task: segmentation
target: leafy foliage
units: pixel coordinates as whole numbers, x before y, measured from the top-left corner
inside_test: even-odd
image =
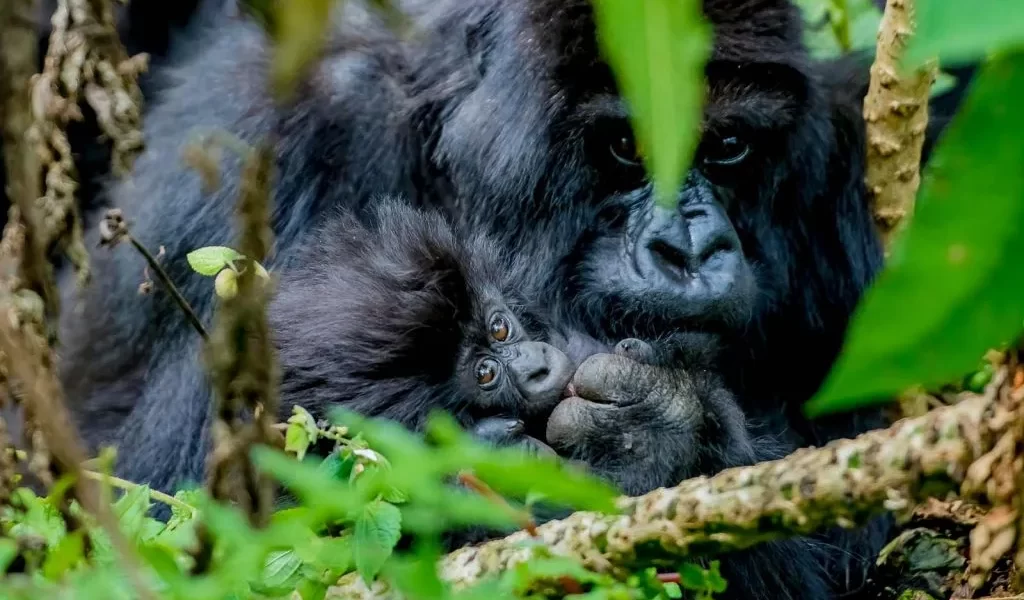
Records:
[[[934,55],[944,64],[951,64],[980,59],[991,53],[1024,48],[1024,4],[999,0],[975,0],[971,2],[919,2],[917,8],[917,30],[907,49],[906,60],[907,66],[914,66]]]
[[[968,101],[944,137],[924,177],[912,227],[895,245],[890,261],[854,316],[845,350],[820,394],[807,408],[815,413],[842,409],[883,398],[915,384],[935,385],[955,379],[975,366],[979,358],[988,348],[1005,344],[1020,331],[1024,318],[1024,303],[1020,302],[1019,257],[1024,255],[1024,192],[1024,149],[1018,137],[1024,129],[1024,113],[1014,107],[1014,99],[1024,92],[1024,53],[1005,55],[989,64],[978,77]]]

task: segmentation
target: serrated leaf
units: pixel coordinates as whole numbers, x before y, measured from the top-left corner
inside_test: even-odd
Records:
[[[711,30],[704,18],[700,0],[593,0],[599,44],[618,82],[621,93],[629,106],[634,132],[646,166],[654,181],[659,205],[675,207],[678,189],[696,148],[704,96],[704,66],[710,52]]]
[[[1015,104],[1024,90],[1024,52],[996,60],[981,70],[963,107],[942,138],[925,174],[911,226],[894,244],[889,262],[855,311],[842,354],[817,396],[805,406],[807,414],[818,415],[887,400],[914,384],[933,386],[956,380],[975,368],[987,348],[998,346],[1019,334],[1024,316],[1021,257],[1024,253],[1024,149],[1019,137],[1024,128],[1024,113]]]
[[[228,247],[218,246],[208,246],[191,251],[186,256],[188,262],[192,269],[198,273],[207,276],[215,276],[223,269],[228,267],[232,261],[242,258],[242,255],[233,249]]]
[[[939,62],[945,66],[951,66],[980,59],[991,52],[1004,49],[1018,49],[1024,46],[1024,4],[1003,0],[943,1],[931,0],[916,3],[916,30],[907,47],[905,62],[907,66],[916,66],[931,57],[938,56]]]
[[[298,574],[303,563],[294,550],[277,550],[269,553],[266,559],[261,579],[258,584],[259,591],[275,595],[283,594],[294,588],[299,579]]]
[[[355,520],[353,552],[356,568],[366,583],[371,583],[381,567],[390,555],[400,538],[401,528],[401,512],[393,505],[380,501],[375,501],[368,504]]]
[[[145,485],[139,485],[125,493],[113,506],[114,513],[118,520],[122,532],[131,540],[138,540],[142,538],[146,524],[146,515],[151,505],[149,487]]]

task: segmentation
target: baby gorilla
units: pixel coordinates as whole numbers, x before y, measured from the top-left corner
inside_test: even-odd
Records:
[[[363,414],[391,419],[419,431],[431,409],[444,409],[479,437],[496,444],[520,443],[534,451],[552,451],[537,439],[544,431],[546,418],[561,399],[574,370],[566,354],[538,338],[547,330],[514,287],[517,266],[483,236],[458,236],[439,213],[419,210],[391,198],[382,200],[366,223],[347,211],[332,215],[287,261],[269,316],[282,367],[282,410],[298,404],[320,418],[331,406],[342,406]]]

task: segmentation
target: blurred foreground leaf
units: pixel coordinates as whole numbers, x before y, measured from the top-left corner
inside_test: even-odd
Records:
[[[705,20],[698,0],[593,0],[598,37],[603,53],[614,72],[623,96],[629,104],[633,129],[649,173],[653,176],[659,204],[670,207],[675,205],[678,188],[692,158],[697,143],[704,96],[704,66],[710,51],[711,31]]]
[[[895,244],[888,266],[865,296],[851,323],[843,353],[821,391],[806,407],[809,414],[832,412],[886,399],[914,384],[937,385],[958,378],[976,366],[982,353],[1020,333],[1024,311],[1024,154],[1020,133],[1024,128],[1024,112],[1015,104],[1024,92],[1024,52],[997,59],[981,71],[964,106],[939,145],[923,180],[913,224]]]
[[[948,0],[919,1],[916,6],[917,29],[907,48],[905,59],[908,66],[915,66],[935,55],[943,66],[976,60],[988,53],[1000,49],[1024,47],[1024,3],[1017,1],[993,0],[954,1]]]

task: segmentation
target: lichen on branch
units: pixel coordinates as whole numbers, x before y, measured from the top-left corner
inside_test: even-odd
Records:
[[[887,253],[893,239],[905,228],[913,212],[915,199],[920,183],[920,160],[928,118],[928,103],[931,87],[938,73],[937,61],[930,61],[912,72],[901,72],[899,65],[907,42],[914,32],[914,0],[888,0],[879,28],[875,60],[871,68],[869,89],[864,102],[863,113],[866,122],[867,148],[866,184],[872,198],[874,218]]]
[[[578,512],[562,520],[548,522],[536,528],[536,538],[524,530],[502,539],[454,551],[441,561],[440,576],[457,588],[480,582],[531,558],[533,545],[542,544],[555,554],[572,558],[591,570],[624,577],[632,568],[648,566],[652,550],[671,561],[695,555],[712,555],[738,550],[775,539],[806,535],[834,526],[853,528],[884,512],[908,513],[921,500],[954,494],[988,503],[1001,501],[1001,491],[986,484],[993,465],[1002,463],[1004,441],[1024,424],[1024,389],[1008,390],[1006,385],[994,385],[986,395],[967,395],[959,404],[939,408],[921,417],[901,420],[889,428],[869,432],[852,439],[834,441],[823,447],[801,449],[784,458],[684,481],[677,487],[658,489],[639,497],[620,499],[621,515]],[[395,598],[397,593],[381,581],[369,587],[355,574],[349,574],[327,593],[332,598]],[[999,383],[1007,380],[1004,368]]]

